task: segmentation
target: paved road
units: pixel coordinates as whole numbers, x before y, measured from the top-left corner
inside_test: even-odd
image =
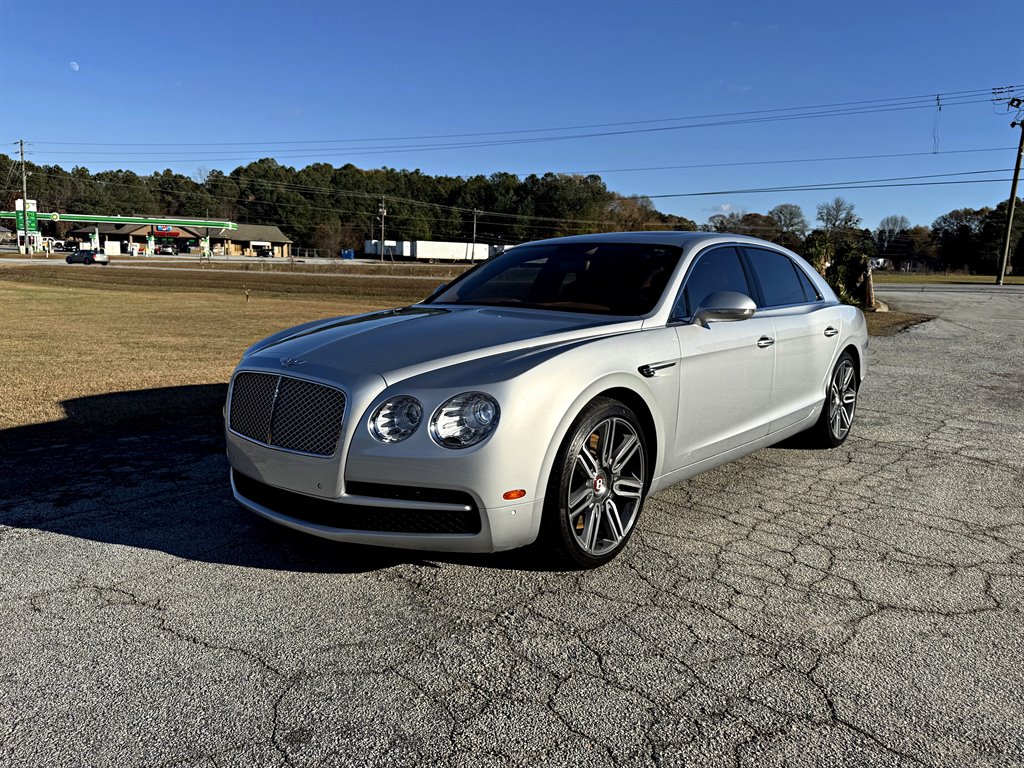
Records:
[[[0,432],[0,563],[0,764],[16,766],[623,765],[696,766],[1024,766],[1024,393],[1021,381],[1024,299],[1020,293],[880,292],[894,308],[926,311],[940,318],[894,337],[871,340],[871,370],[853,436],[842,449],[827,452],[775,447],[651,498],[629,552],[597,573],[550,572],[523,555],[444,557],[336,546],[266,525],[234,507],[228,496],[221,440],[210,436],[222,388],[115,396],[70,403],[67,423]],[[150,415],[90,435],[76,424],[112,404]],[[208,406],[160,427],[187,400]]]

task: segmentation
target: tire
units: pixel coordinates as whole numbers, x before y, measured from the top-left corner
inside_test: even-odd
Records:
[[[86,265],[91,265],[94,263],[92,258],[90,257],[86,257],[82,262]]]
[[[591,402],[574,421],[558,453],[547,488],[543,522],[543,536],[561,565],[578,568],[594,568],[609,562],[623,550],[635,529],[647,492],[648,451],[646,439],[638,419],[630,409],[618,401],[601,397]]]
[[[809,437],[817,447],[830,448],[838,447],[845,442],[851,431],[856,410],[859,382],[856,364],[851,354],[844,351],[838,359],[827,381],[823,409],[817,423],[809,431]]]
[[[66,263],[68,264],[72,264],[72,258],[69,256],[68,255],[65,259]]]

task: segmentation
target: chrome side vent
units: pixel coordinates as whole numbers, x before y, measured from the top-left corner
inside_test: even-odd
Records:
[[[659,372],[675,366],[677,362],[671,361],[666,362],[646,364],[638,368],[639,373],[646,378],[650,378],[660,374]]]

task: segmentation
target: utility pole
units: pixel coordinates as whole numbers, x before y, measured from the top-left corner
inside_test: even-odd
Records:
[[[472,234],[473,247],[471,255],[471,261],[475,261],[475,250],[477,230],[477,216],[482,212],[474,207],[473,212],[473,236]]]
[[[385,199],[382,195],[379,208],[380,222],[381,226],[380,243],[380,259],[382,263],[384,260],[384,250],[385,228],[385,218],[387,214],[385,203]]]
[[[28,222],[27,174],[25,163],[24,144],[24,140],[19,140],[22,175],[22,204],[23,234],[26,253],[31,257],[33,252],[29,237]]]
[[[1000,270],[997,280],[997,285],[1003,285],[1008,266],[1011,236],[1018,184],[1024,150],[1024,118],[1010,123],[1011,128],[1019,127],[1021,134],[1016,160],[1007,212],[1007,218],[1003,246],[1003,251]],[[1018,99],[1018,107],[1020,103]]]

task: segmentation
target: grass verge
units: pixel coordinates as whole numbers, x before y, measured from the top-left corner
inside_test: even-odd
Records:
[[[893,284],[995,284],[996,280],[995,276],[954,274],[934,274],[914,273],[880,272],[875,271],[871,274],[873,282],[878,285]],[[1016,285],[1024,285],[1024,275],[1010,275],[1005,278],[1005,284]]]
[[[294,292],[282,295],[262,288],[251,294],[248,302],[240,289],[145,287],[124,284],[108,285],[40,283],[34,268],[27,268],[32,280],[13,270],[0,270],[0,322],[5,330],[0,339],[0,430],[66,418],[93,420],[146,417],[145,409],[135,413],[132,397],[112,401],[109,409],[81,409],[77,417],[70,406],[100,395],[225,383],[245,347],[273,332],[311,319],[363,312],[404,303],[402,298],[379,286],[347,294],[342,291],[326,294]]]
[[[170,270],[0,266],[0,395],[0,432],[21,426],[66,420],[83,429],[137,419],[141,430],[154,419],[219,411],[225,385],[244,348],[268,334],[312,319],[359,313],[419,301],[433,286],[427,282],[390,276],[355,278]],[[907,313],[868,313],[869,331],[874,335],[890,335],[929,318]]]
[[[914,313],[891,311],[887,312],[871,312],[865,313],[869,336],[893,336],[908,328],[932,319],[930,316]]]

